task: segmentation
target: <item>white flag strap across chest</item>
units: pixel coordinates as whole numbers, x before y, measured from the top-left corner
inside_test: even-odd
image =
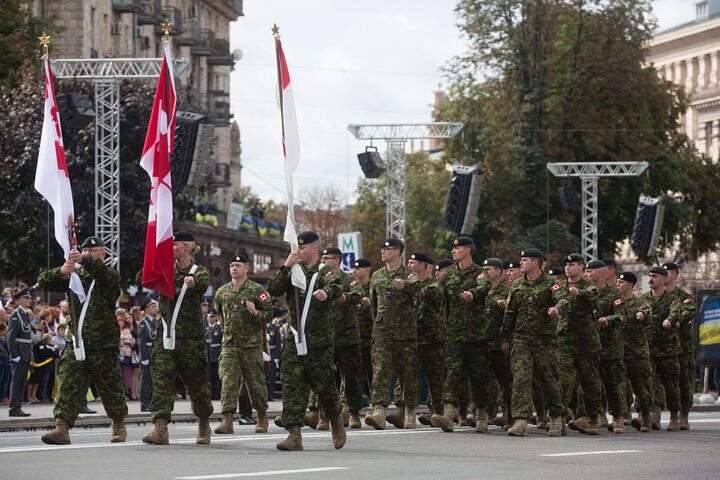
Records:
[[[84,301],[78,321],[77,332],[77,336],[73,337],[73,342],[74,354],[77,361],[81,361],[85,360],[84,342],[82,336],[82,330],[93,290],[95,284],[95,280],[93,280],[90,286]]]
[[[163,345],[166,350],[174,350],[175,346],[175,330],[176,322],[187,288],[187,284],[183,283],[181,290],[176,302],[171,321],[170,329],[163,318],[163,325],[165,333],[163,337]],[[188,275],[193,275],[198,268],[197,264],[193,264],[190,269]]]

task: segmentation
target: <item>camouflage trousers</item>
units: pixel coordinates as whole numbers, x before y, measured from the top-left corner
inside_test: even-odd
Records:
[[[153,384],[153,394],[151,402],[152,419],[153,423],[160,419],[170,421],[176,395],[176,388],[175,384],[176,376],[179,375],[190,397],[193,414],[199,418],[208,418],[213,412],[209,380],[206,370],[207,364],[207,345],[204,339],[177,338],[175,350],[166,350],[163,345],[163,341],[161,331],[156,338],[153,345],[153,356],[151,362],[151,373]]]
[[[490,377],[487,341],[479,341],[464,343],[448,341],[446,345],[445,353],[446,376],[443,397],[443,404],[460,405],[461,393],[464,384],[469,378],[471,396],[476,409],[486,410],[489,402],[487,385]]]
[[[626,372],[622,359],[600,359],[600,376],[607,400],[608,410],[613,417],[628,414],[625,396],[626,377]],[[587,404],[589,393],[583,396]]]
[[[563,404],[566,408],[566,415],[573,413],[567,408],[571,403],[573,395],[577,395],[576,403],[580,404],[576,410],[577,416],[588,415],[592,418],[596,418],[604,413],[604,409],[601,403],[602,389],[598,353],[584,353],[574,354],[561,347],[559,351],[559,369],[561,381],[562,397]],[[578,388],[582,388],[583,396],[579,395]]]
[[[533,344],[524,340],[514,339],[511,354],[511,365],[513,381],[512,403],[512,416],[516,419],[527,419],[532,400],[532,394],[533,374],[537,375],[546,405],[551,417],[559,417],[565,412],[562,403],[561,386],[558,369],[558,349],[556,345]]]
[[[649,356],[626,354],[625,359],[625,364],[629,380],[635,395],[636,404],[641,414],[651,414],[652,398],[651,392],[652,386],[652,368]]]
[[[309,348],[306,355],[298,356],[294,339],[290,338],[285,342],[281,355],[281,377],[283,389],[283,410],[282,417],[286,428],[293,426],[302,426],[310,389],[317,395],[317,406],[325,412],[326,418],[333,418],[339,414],[338,405],[338,398],[335,380],[336,369],[334,359],[332,346]]]
[[[685,414],[689,412],[693,404],[693,396],[695,388],[695,358],[694,351],[682,353],[678,355],[680,374],[679,388],[680,392],[680,411]]]
[[[509,356],[498,350],[491,350],[489,353],[489,367],[496,381],[497,386],[499,386],[502,394],[502,405],[505,415],[511,416],[512,398],[512,375]],[[493,397],[492,393],[490,397],[491,406],[497,403],[497,393]]]
[[[371,350],[371,340],[362,339],[361,347],[362,361],[362,370],[361,383],[363,391],[367,393],[369,399],[372,385],[373,372]]]
[[[86,357],[84,361],[76,361],[72,345],[69,341],[63,353],[59,374],[61,382],[59,396],[54,411],[54,416],[62,418],[73,426],[81,408],[81,398],[87,395],[87,381],[89,376],[94,381],[107,416],[114,420],[122,420],[129,414],[123,391],[120,385],[120,368],[117,356],[118,352],[117,348],[97,350],[86,349]]]
[[[653,405],[663,409],[667,408],[671,412],[680,410],[680,391],[679,387],[680,379],[680,367],[677,355],[660,357],[651,355],[651,366],[653,370],[652,395],[653,401]]]
[[[415,341],[396,341],[377,336],[372,343],[373,376],[371,404],[387,407],[389,403],[390,386],[393,370],[396,374],[401,388],[401,395],[395,397],[395,406],[417,407],[418,391],[417,379],[418,375],[418,358],[417,345]]]
[[[346,406],[352,414],[359,414],[362,407],[362,383],[363,373],[361,344],[336,346],[334,350],[334,360],[341,379],[340,384],[340,401],[341,405]]]
[[[418,385],[417,390],[419,395],[423,376],[427,380],[428,388],[427,405],[436,412],[442,412],[442,401],[443,383],[445,378],[444,343],[433,343],[433,344],[418,345]],[[395,389],[395,398],[400,398],[402,394],[399,382],[396,382]],[[416,405],[420,403],[418,397]]]
[[[224,345],[221,351],[219,362],[219,374],[221,378],[221,410],[223,414],[236,412],[241,378],[244,378],[252,405],[259,412],[266,412],[268,407],[264,368],[264,362],[261,348],[257,347],[245,348],[228,346]]]

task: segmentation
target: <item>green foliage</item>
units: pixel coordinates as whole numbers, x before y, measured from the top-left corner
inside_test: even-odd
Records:
[[[385,208],[386,204],[385,193],[385,177],[376,180],[360,179],[357,188],[357,199],[351,213],[351,230],[361,232],[363,240],[363,250],[365,258],[369,259],[373,265],[381,265],[379,247],[386,236],[386,229]]]

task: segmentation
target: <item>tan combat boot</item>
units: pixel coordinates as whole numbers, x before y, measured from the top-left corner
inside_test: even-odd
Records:
[[[267,433],[269,425],[268,419],[266,411],[258,411],[257,420],[255,428],[255,433]]]
[[[110,442],[113,443],[121,443],[126,441],[127,437],[127,432],[124,420],[112,420],[112,432]]]
[[[679,421],[679,429],[682,430],[690,430],[688,416],[688,412],[680,412]]]
[[[473,430],[477,433],[486,433],[488,430],[488,418],[487,411],[481,411],[480,409],[476,409],[476,419],[475,417],[476,424]]]
[[[528,423],[526,419],[516,419],[512,427],[508,429],[507,433],[511,436],[527,436],[528,430]]]
[[[350,415],[349,424],[349,428],[354,429],[361,429],[362,427],[360,417],[358,413],[354,413]]]
[[[622,415],[617,417],[613,417],[612,432],[615,434],[623,434],[624,432],[624,419]]]
[[[196,438],[196,444],[208,445],[211,441],[211,430],[209,422],[209,416],[204,418],[198,418],[198,432]]]
[[[386,415],[386,422],[392,424],[395,428],[400,429],[404,429],[405,407],[403,406],[398,407],[394,413],[390,413]]]
[[[330,419],[330,423],[332,431],[332,441],[334,449],[342,449],[346,442],[346,434],[341,415],[338,415],[332,419]]]
[[[434,413],[434,411],[430,411],[432,412],[424,413],[418,416],[418,422],[423,425],[427,426],[431,426],[431,418]]]
[[[403,425],[404,429],[414,429],[417,427],[416,422],[416,414],[414,408],[407,407],[405,410],[404,419],[404,423]]]
[[[318,421],[316,429],[318,430],[322,430],[326,431],[330,429],[330,426],[328,421],[323,410],[322,409],[319,413],[319,421]]]
[[[670,414],[670,422],[665,430],[670,431],[679,431],[678,412],[676,411],[671,411]]]
[[[564,423],[561,417],[551,417],[549,421],[549,425],[548,434],[549,437],[558,437],[562,436],[563,425]]]
[[[599,435],[599,433],[600,425],[598,421],[594,421],[590,420],[588,423],[586,431],[583,433],[585,433],[589,435]]]
[[[215,434],[233,434],[234,432],[233,420],[234,414],[232,413],[224,413],[220,424],[215,430]]]
[[[652,406],[651,419],[651,426],[653,430],[660,430],[661,428],[661,411],[660,407],[654,406],[653,408]]]
[[[287,439],[275,445],[278,450],[288,451],[296,451],[303,450],[302,439],[300,431],[300,426],[296,425],[288,428],[289,434]]]
[[[431,418],[431,423],[433,427],[440,428],[446,432],[454,432],[454,427],[453,420],[455,416],[456,406],[449,403],[444,405],[444,411],[443,415],[434,414]]]
[[[588,417],[583,416],[576,419],[572,420],[568,423],[569,428],[584,434],[586,434],[589,427],[590,422]]]
[[[66,421],[60,417],[56,417],[56,424],[55,429],[47,433],[41,437],[42,442],[51,445],[66,445],[71,443],[69,435],[69,429],[71,428],[67,421]]]
[[[284,428],[284,422],[281,415],[279,415],[275,417],[274,420],[275,425],[281,428]]]
[[[641,417],[641,421],[640,432],[643,433],[649,433],[651,430],[651,424],[650,415],[643,412]]]
[[[319,421],[319,415],[317,409],[312,409],[304,415],[303,420],[304,424],[312,429],[316,429]]]
[[[470,424],[470,420],[474,421],[474,417],[472,414],[468,415],[468,411],[466,410],[462,410],[464,411],[460,411],[457,415],[458,419],[457,418],[457,423],[459,427],[464,426],[469,426]]]
[[[365,423],[369,426],[373,427],[377,430],[384,430],[385,428],[386,417],[385,408],[382,404],[378,404],[373,406],[373,411],[365,416]]]
[[[168,421],[164,419],[157,419],[155,422],[153,431],[143,437],[142,440],[145,443],[159,445],[169,445]]]
[[[546,411],[542,411],[537,413],[537,423],[536,428],[540,430],[546,430],[548,427],[548,416]]]
[[[344,406],[340,414],[342,418],[343,422],[343,424],[346,428],[349,427],[350,413],[348,406]]]
[[[630,423],[631,426],[637,430],[640,431],[642,427],[642,418],[640,414],[635,418],[631,418]]]

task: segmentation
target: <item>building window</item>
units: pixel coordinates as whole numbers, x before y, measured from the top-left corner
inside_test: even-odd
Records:
[[[705,2],[701,2],[696,4],[696,19],[699,20],[704,20],[708,18],[708,4],[705,0]]]

